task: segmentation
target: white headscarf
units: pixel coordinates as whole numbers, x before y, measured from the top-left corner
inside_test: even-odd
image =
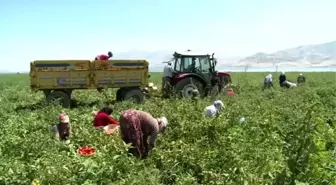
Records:
[[[225,107],[223,102],[221,100],[218,100],[214,101],[213,105],[218,109],[221,109]]]
[[[301,74],[300,72],[299,76],[303,76],[302,72]]]
[[[285,73],[286,72],[282,71],[282,75],[285,75]]]
[[[159,130],[164,131],[168,125],[168,121],[166,117],[163,116],[159,118],[160,123],[161,121],[160,127],[161,129]]]

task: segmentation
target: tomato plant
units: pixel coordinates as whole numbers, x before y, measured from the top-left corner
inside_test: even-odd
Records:
[[[207,184],[211,185],[260,184],[290,185],[295,184],[314,184],[336,185],[335,153],[336,105],[336,79],[335,73],[304,73],[310,80],[294,89],[282,89],[274,82],[275,89],[260,90],[266,73],[233,73],[233,81],[238,92],[236,97],[220,96],[226,107],[217,118],[210,119],[203,116],[203,109],[212,103],[213,99],[207,98],[194,101],[190,100],[151,98],[142,105],[135,105],[129,102],[120,102],[113,104],[115,90],[109,90],[99,93],[95,90],[74,91],[73,96],[76,101],[72,109],[64,109],[58,105],[46,105],[42,93],[30,93],[28,75],[0,75],[0,82],[0,117],[1,121],[0,128],[2,132],[0,142],[0,184],[60,184],[131,184],[168,184]],[[127,145],[121,140],[119,132],[108,136],[103,132],[93,128],[92,112],[99,109],[108,104],[114,108],[113,116],[117,119],[124,109],[133,108],[150,112],[155,117],[166,115],[170,123],[166,132],[158,137],[157,146],[146,160],[139,160],[127,154]],[[64,110],[70,117],[73,134],[69,144],[54,140],[49,130],[50,126],[57,121],[58,116]],[[83,146],[94,146],[94,152],[91,148],[81,151],[96,154],[89,157],[78,156],[78,149]],[[161,73],[152,73],[151,78],[155,84],[161,84]],[[287,73],[288,79],[295,79],[299,73]],[[242,116],[248,120],[243,124],[237,123]]]

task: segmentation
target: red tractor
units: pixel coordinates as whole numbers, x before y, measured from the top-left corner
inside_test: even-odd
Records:
[[[167,76],[163,78],[162,89],[163,97],[169,97],[170,94],[175,93],[183,97],[192,97],[193,90],[198,90],[199,94],[204,97],[210,94],[217,94],[222,91],[227,84],[231,83],[231,74],[223,72],[218,72],[214,69],[218,61],[214,58],[214,54],[210,55],[206,53],[197,53],[190,51],[185,52],[176,52],[173,54],[173,58],[169,63],[170,66],[173,62],[172,71],[172,76]],[[227,94],[231,94],[234,92],[231,91]]]

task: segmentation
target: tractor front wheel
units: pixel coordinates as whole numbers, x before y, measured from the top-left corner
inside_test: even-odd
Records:
[[[182,97],[187,98],[189,98],[193,96],[193,90],[197,90],[201,93],[199,94],[203,94],[204,88],[203,89],[203,84],[201,82],[194,78],[186,78],[184,79],[183,79],[178,82],[177,83],[175,87],[178,94],[179,93]]]

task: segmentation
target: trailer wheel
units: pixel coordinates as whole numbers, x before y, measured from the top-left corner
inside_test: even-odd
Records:
[[[124,95],[125,89],[123,88],[121,88],[117,90],[116,95],[116,101],[122,101],[124,99]]]
[[[43,92],[45,96],[45,98],[47,98],[51,92],[51,90],[43,90]]]
[[[130,100],[134,102],[135,103],[140,104],[144,103],[144,95],[140,89],[138,88],[131,88],[133,89],[128,89],[123,91],[123,95],[122,95],[125,101],[126,100]]]
[[[52,101],[59,100],[60,105],[61,105],[65,108],[70,108],[71,102],[70,96],[66,93],[62,91],[54,91],[50,93],[47,97],[47,102],[50,103]]]

